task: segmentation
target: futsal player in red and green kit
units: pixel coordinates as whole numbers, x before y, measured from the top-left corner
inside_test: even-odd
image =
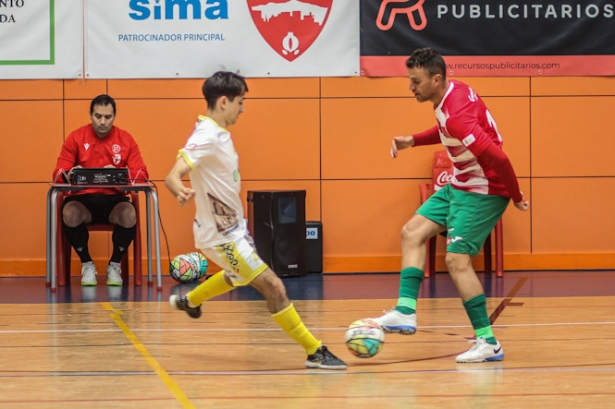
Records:
[[[387,333],[415,334],[417,325],[416,305],[420,285],[423,279],[426,256],[426,240],[442,232],[447,232],[446,266],[460,295],[477,337],[471,349],[455,358],[457,362],[473,362],[498,361],[504,358],[503,348],[494,336],[487,312],[484,290],[472,266],[472,260],[480,251],[486,238],[502,215],[511,199],[515,207],[523,211],[529,210],[529,203],[520,192],[515,172],[507,156],[502,150],[502,140],[493,117],[482,100],[468,85],[456,80],[447,80],[445,62],[438,52],[430,48],[416,49],[406,62],[411,91],[419,102],[433,102],[437,125],[422,133],[392,138],[391,157],[396,158],[399,150],[411,147],[443,143],[455,167],[452,182],[439,190],[424,203],[402,229],[402,264],[399,297],[396,308],[375,319]]]

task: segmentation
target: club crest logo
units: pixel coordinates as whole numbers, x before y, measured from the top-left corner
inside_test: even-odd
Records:
[[[333,0],[247,0],[248,7],[252,18],[261,35],[277,53],[288,61],[292,62],[308,50],[320,34],[327,21],[332,5]]]

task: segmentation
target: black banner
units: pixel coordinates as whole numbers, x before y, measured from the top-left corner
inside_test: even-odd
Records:
[[[571,67],[585,66],[578,56],[593,56],[588,60],[594,66],[597,56],[608,56],[604,63],[612,63],[611,57],[615,55],[615,0],[584,0],[578,1],[542,0],[361,0],[361,52],[362,60],[374,62],[373,57],[409,56],[415,48],[432,47],[449,57],[488,57],[507,56],[526,57],[575,56],[574,60],[556,58],[540,60],[543,67],[545,61],[551,61],[555,71],[546,74],[563,75]],[[530,66],[537,58],[526,58],[525,62]],[[601,67],[598,71],[603,74],[607,67]],[[615,67],[608,67],[611,73],[615,71]],[[510,58],[496,61],[510,62]]]

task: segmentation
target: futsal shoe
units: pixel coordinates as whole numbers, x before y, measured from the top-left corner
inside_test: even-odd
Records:
[[[97,271],[94,263],[90,261],[82,264],[82,271],[81,286],[97,286],[97,278],[96,280]]]
[[[383,316],[371,319],[379,324],[385,333],[399,333],[405,335],[411,335],[416,332],[417,322],[417,317],[415,313],[411,314],[404,314],[394,309],[386,312]]]
[[[305,365],[309,368],[329,369],[334,370],[341,370],[347,368],[347,364],[343,361],[331,353],[325,345],[321,345],[314,354],[308,356]]]
[[[201,306],[195,307],[189,307],[188,300],[186,296],[171,295],[169,300],[171,308],[177,310],[185,311],[191,318],[196,319],[200,318],[202,314]]]
[[[457,356],[455,361],[458,363],[476,363],[492,361],[500,361],[504,359],[504,352],[499,342],[494,345],[487,342],[485,338],[480,337],[476,340],[472,340],[469,342],[474,344],[469,350]]]
[[[107,285],[110,286],[122,286],[123,282],[123,280],[121,276],[121,269],[119,264],[112,264],[108,265],[107,270]]]

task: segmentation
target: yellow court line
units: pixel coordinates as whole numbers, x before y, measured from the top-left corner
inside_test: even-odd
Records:
[[[197,409],[177,384],[172,379],[153,356],[149,352],[143,344],[123,320],[120,315],[123,312],[120,310],[116,310],[107,302],[102,302],[103,307],[113,313],[111,316],[117,325],[128,339],[145,359],[148,364],[154,371],[165,385],[181,404],[185,408]]]

